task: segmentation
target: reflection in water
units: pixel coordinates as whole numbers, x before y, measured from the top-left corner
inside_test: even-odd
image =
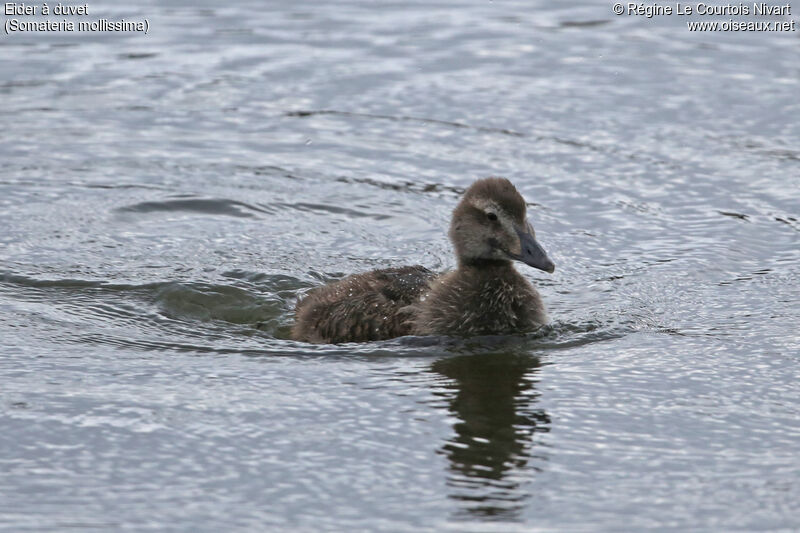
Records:
[[[448,477],[449,496],[461,503],[457,518],[512,520],[517,518],[528,495],[525,491],[525,472],[536,471],[537,467],[530,464],[532,459],[544,459],[534,453],[534,433],[549,431],[550,419],[543,410],[533,408],[539,393],[533,388],[539,363],[537,358],[525,355],[496,353],[453,357],[440,360],[433,364],[432,370],[453,380],[448,385],[456,394],[446,393],[449,409],[459,420],[454,427],[457,434],[441,448],[450,461],[450,473]]]

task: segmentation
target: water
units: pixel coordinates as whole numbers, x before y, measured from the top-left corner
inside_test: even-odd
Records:
[[[797,530],[800,526],[800,267],[800,151],[798,33],[688,33],[684,17],[615,17],[608,2],[579,2],[567,7],[548,2],[338,3],[176,2],[124,6],[90,3],[90,19],[150,19],[150,34],[22,34],[0,37],[0,228],[0,529],[11,531],[95,530],[174,531],[381,531]],[[530,216],[557,269],[553,276],[525,269],[549,308],[553,324],[531,335],[476,339],[407,338],[358,345],[314,346],[287,340],[295,301],[307,288],[365,269],[414,263],[441,270],[454,266],[445,228],[460,192],[475,179],[489,175],[509,176],[530,202]]]

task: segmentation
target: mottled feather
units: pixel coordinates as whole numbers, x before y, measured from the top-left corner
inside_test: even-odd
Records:
[[[404,308],[417,301],[423,292],[428,289],[428,282],[436,275],[422,266],[407,266],[403,267],[383,269],[349,276],[336,282],[309,291],[296,307],[296,321],[292,331],[292,337],[297,340],[320,343],[361,342],[391,338],[410,334],[409,318]]]

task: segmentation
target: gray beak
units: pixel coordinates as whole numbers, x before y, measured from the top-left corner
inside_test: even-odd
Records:
[[[533,267],[550,273],[554,272],[555,267],[554,263],[550,260],[542,246],[534,239],[530,225],[526,225],[524,229],[515,225],[515,229],[520,239],[520,255],[512,254],[512,258]]]

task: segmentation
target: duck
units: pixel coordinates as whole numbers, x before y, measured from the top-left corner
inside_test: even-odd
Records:
[[[429,335],[458,336],[499,335],[529,332],[547,323],[548,317],[540,295],[530,282],[517,271],[513,263],[520,262],[548,273],[554,272],[555,266],[537,240],[534,228],[527,219],[525,199],[507,178],[490,177],[477,180],[467,189],[453,211],[449,231],[457,263],[455,270],[439,274],[419,265],[380,269],[356,274],[311,290],[296,303],[291,339],[304,342],[332,344],[383,340],[408,335],[424,336]]]

